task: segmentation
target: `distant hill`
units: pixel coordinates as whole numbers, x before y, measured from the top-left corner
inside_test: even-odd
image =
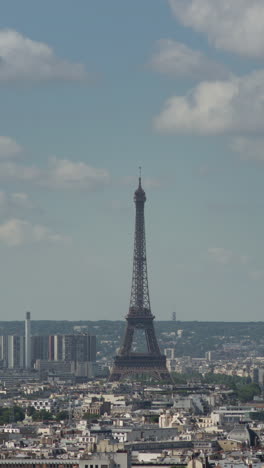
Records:
[[[155,327],[159,343],[162,349],[168,347],[175,348],[175,356],[183,356],[204,357],[206,351],[211,350],[221,349],[225,346],[235,346],[247,352],[257,352],[257,356],[264,356],[264,322],[202,322],[194,321],[190,322],[178,321],[155,321]],[[120,346],[124,331],[125,321],[112,321],[108,320],[90,321],[58,321],[44,320],[36,321],[32,320],[32,335],[73,334],[73,327],[83,325],[88,326],[90,333],[97,335],[98,349],[102,356],[110,357],[116,353],[116,349]],[[24,334],[24,321],[0,321],[0,334]],[[141,336],[139,343],[143,340]],[[183,331],[178,333],[179,329]]]

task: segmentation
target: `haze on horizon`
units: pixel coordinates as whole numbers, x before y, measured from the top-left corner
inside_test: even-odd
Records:
[[[37,2],[33,0],[4,0],[1,5],[0,30],[0,242],[1,320],[23,320],[27,309],[31,311],[33,320],[122,320],[128,311],[132,271],[134,218],[133,193],[137,185],[138,165],[143,167],[143,184],[147,197],[145,209],[149,282],[152,311],[157,320],[169,320],[174,310],[179,320],[224,321],[263,321],[264,283],[264,199],[263,195],[264,155],[264,5],[262,0],[160,0],[150,1],[111,0],[78,1],[78,5],[69,0]]]

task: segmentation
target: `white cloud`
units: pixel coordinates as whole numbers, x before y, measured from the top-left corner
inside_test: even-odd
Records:
[[[235,254],[232,250],[220,247],[213,247],[208,249],[208,253],[210,258],[215,262],[219,264],[226,265],[232,263],[236,263],[244,265],[248,263],[249,259],[249,257],[245,255],[241,255]]]
[[[22,192],[16,192],[11,194],[11,200],[16,203],[20,206],[31,206],[31,201],[30,203],[29,198],[27,194]]]
[[[264,162],[264,138],[255,138],[237,137],[232,140],[231,145],[231,149],[238,154],[242,160],[249,161]]]
[[[152,57],[150,63],[151,67],[158,72],[177,77],[188,76],[195,78],[200,77],[205,77],[209,79],[214,77],[223,78],[227,76],[227,71],[225,66],[213,61],[208,58],[201,52],[190,48],[184,44],[170,39],[163,39],[156,42],[156,51]]]
[[[32,209],[33,207],[32,201],[31,201],[26,193],[18,192],[20,193],[7,193],[3,191],[0,191],[0,211],[1,215],[6,214],[10,215],[12,213],[21,212],[21,210],[25,210]]]
[[[41,178],[43,171],[35,166],[25,166],[21,164],[14,162],[2,162],[0,165],[0,179],[3,180],[7,179],[10,180],[17,180],[27,182],[31,182],[35,181],[35,182]]]
[[[93,190],[99,186],[108,182],[109,180],[109,173],[105,170],[92,167],[83,162],[73,162],[69,160],[63,159],[52,158],[47,172],[47,181],[43,181],[45,185],[51,186],[57,188],[84,188]]]
[[[253,271],[249,271],[249,278],[253,281],[259,281],[263,279],[264,277],[264,270],[251,270]]]
[[[224,265],[229,263],[232,261],[233,257],[233,252],[230,250],[223,248],[218,248],[214,247],[216,248],[210,248],[208,249],[208,253],[212,260],[216,262]]]
[[[6,209],[7,205],[7,197],[5,193],[6,192],[0,191],[0,211],[2,211]]]
[[[47,168],[39,168],[35,166],[26,166],[12,162],[6,162],[0,163],[0,179],[5,180],[15,180],[30,183],[41,186],[59,189],[66,189],[75,188],[92,190],[109,182],[110,176],[106,170],[92,167],[83,162],[74,162],[66,159],[50,158]]]
[[[53,243],[62,242],[64,243],[69,241],[69,238],[53,232],[50,228],[40,225],[34,225],[24,220],[14,218],[7,221],[0,225],[0,241],[10,246],[18,246],[24,244],[36,243],[43,242]]]
[[[9,137],[5,136],[0,136],[0,158],[8,158],[16,156],[22,151],[22,147],[18,144],[17,145],[16,141]]]
[[[233,77],[227,80],[215,81],[204,81],[199,84],[185,96],[173,96],[167,100],[162,111],[154,120],[154,124],[157,130],[167,132],[194,132],[200,134],[214,134],[228,132],[260,132],[264,130],[264,70],[259,70],[242,77]]]
[[[169,0],[171,8],[176,18],[184,25],[204,34],[208,37],[209,42],[217,48],[236,53],[250,57],[264,57],[264,5],[263,0]]]
[[[45,43],[34,41],[13,30],[0,30],[0,81],[7,81],[26,80],[35,81],[58,80],[81,80],[85,79],[87,75],[83,64],[72,63],[66,60],[61,59],[56,56],[52,48]]]

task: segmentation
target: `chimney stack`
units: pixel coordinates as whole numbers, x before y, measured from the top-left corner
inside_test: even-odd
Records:
[[[31,367],[31,320],[31,316],[30,312],[26,312],[25,327],[25,367],[26,369],[30,369]]]

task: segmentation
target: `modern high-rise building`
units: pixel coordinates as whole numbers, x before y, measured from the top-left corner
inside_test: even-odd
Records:
[[[63,345],[63,335],[55,335],[54,338],[54,359],[55,361],[59,361],[63,360],[63,355],[62,351]]]
[[[52,335],[48,336],[48,360],[52,360],[53,362],[54,358],[54,337],[55,336]]]
[[[24,368],[24,348],[25,350],[24,344],[25,340],[24,336],[15,335],[11,335],[7,337],[7,343],[8,355],[7,364],[8,368],[12,369],[13,368],[17,369],[20,368]]]
[[[75,339],[74,335],[63,335],[62,340],[62,360],[65,361],[75,361],[76,348],[75,343]]]
[[[88,356],[90,357],[90,361],[95,362],[96,360],[97,349],[96,344],[96,336],[94,335],[89,335],[89,352]]]
[[[31,339],[31,349],[32,363],[35,363],[37,359],[44,360],[48,360],[49,358],[49,336],[45,335],[40,335],[42,336],[32,336]]]
[[[73,369],[77,369],[80,374],[85,371],[85,375],[91,374],[91,364],[96,361],[96,337],[87,333],[83,333],[64,335],[50,335],[31,336],[30,323],[30,314],[27,313],[25,324],[25,336],[15,335],[6,335],[0,336],[0,366],[12,369],[25,368],[30,369],[34,367],[37,361],[54,362],[69,362]]]
[[[63,335],[47,335],[43,336],[36,337],[36,339],[42,338],[43,342],[43,350],[42,355],[43,357],[39,356],[38,359],[42,359],[52,361],[61,361],[62,359],[62,349]]]
[[[7,367],[8,359],[8,339],[7,335],[4,335],[0,336],[0,361],[2,361],[2,365],[3,367]]]
[[[94,362],[96,359],[96,337],[88,334],[75,334],[71,335],[62,335],[62,361],[87,362]]]
[[[78,334],[58,335],[52,335],[44,337],[33,337],[37,340],[46,338],[44,349],[47,353],[47,357],[43,356],[38,357],[35,362],[35,367],[40,370],[45,370],[46,373],[49,370],[60,372],[60,368],[59,363],[69,364],[70,373],[75,375],[76,377],[85,378],[91,378],[94,372],[94,368],[93,364],[96,360],[96,336],[90,335],[87,333],[76,333]]]
[[[48,340],[46,347],[48,351],[48,355],[44,358],[52,361],[77,361],[84,362],[89,361],[94,362],[96,359],[96,336],[85,333],[76,333],[78,334],[56,335],[51,335],[45,338]],[[37,339],[42,337],[33,337]],[[43,359],[40,356],[39,359]]]

